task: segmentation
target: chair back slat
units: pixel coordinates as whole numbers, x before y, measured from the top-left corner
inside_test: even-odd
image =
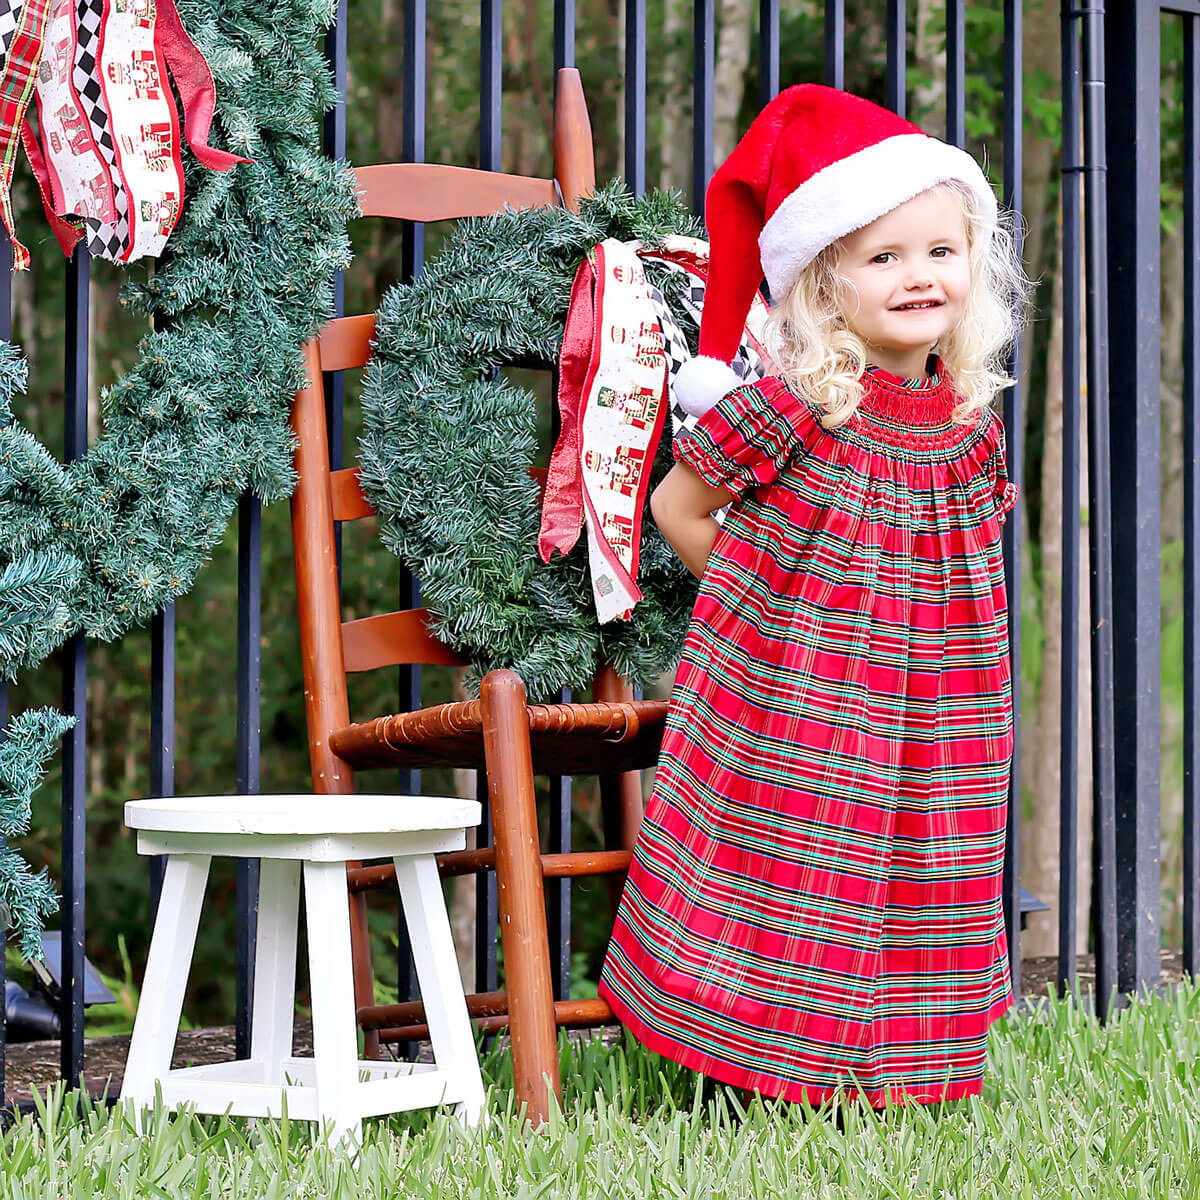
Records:
[[[358,468],[348,468],[331,472],[332,509],[334,522],[352,521],[375,515],[375,510],[362,492]]]
[[[341,628],[345,669],[347,673],[363,672],[384,667],[417,664],[434,664],[465,667],[466,662],[456,655],[430,632],[428,609],[412,609],[381,614],[343,623]]]
[[[329,750],[329,733],[349,723],[346,673],[405,664],[468,665],[429,632],[426,610],[384,614],[343,623],[339,609],[336,523],[372,514],[355,469],[331,471],[325,423],[324,374],[366,366],[377,324],[370,314],[332,319],[305,348],[306,385],[298,394],[292,422],[299,443],[296,462],[300,479],[292,502],[302,657],[314,781],[319,791],[347,791],[354,785],[347,763],[336,761]],[[575,211],[581,198],[595,189],[593,142],[579,71],[565,68],[558,73],[554,129],[554,179],[541,179],[432,164],[383,164],[356,168],[355,176],[363,214],[426,222],[489,214],[511,208],[562,204]],[[529,472],[543,490],[546,471],[543,467]]]
[[[371,342],[375,334],[376,319],[373,313],[332,319],[322,329],[318,337],[322,370],[329,372],[365,367],[371,353]]]
[[[487,216],[509,207],[516,209],[554,205],[560,203],[554,180],[506,174],[470,168],[421,163],[390,163],[358,167],[354,171],[362,215],[425,222]]]

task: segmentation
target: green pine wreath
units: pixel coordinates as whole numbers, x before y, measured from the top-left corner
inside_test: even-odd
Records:
[[[123,288],[122,300],[137,312],[157,318],[161,330],[144,339],[136,365],[104,396],[104,431],[85,459],[64,467],[13,418],[12,399],[24,387],[26,366],[15,347],[0,342],[0,617],[0,677],[40,662],[77,631],[112,641],[186,592],[221,537],[242,493],[251,488],[266,502],[289,495],[294,482],[289,414],[292,396],[303,377],[300,347],[332,313],[332,274],[350,262],[347,223],[357,210],[351,173],[321,153],[321,119],[337,97],[320,46],[335,11],[330,0],[300,4],[287,0],[179,0],[180,14],[211,67],[219,96],[212,143],[253,159],[219,175],[202,169],[185,149],[187,201],[166,258],[151,277]],[[69,719],[48,709],[23,713],[11,722],[0,747],[0,834],[15,839],[28,831],[30,797]],[[58,903],[46,872],[34,875],[16,852],[0,849],[0,894],[24,953],[38,955],[40,922]]]
[[[590,586],[585,535],[566,558],[557,553],[544,565],[537,550],[541,500],[529,473],[537,450],[535,400],[530,392],[502,378],[498,368],[515,362],[553,364],[559,356],[573,276],[588,251],[607,237],[657,246],[669,233],[703,237],[703,230],[675,194],[656,191],[636,200],[618,180],[583,202],[578,215],[562,208],[530,209],[460,222],[446,247],[415,282],[392,288],[379,307],[375,349],[364,379],[360,482],[379,515],[382,541],[420,578],[423,602],[433,611],[435,633],[471,663],[477,675],[502,666],[521,674],[531,699],[550,699],[562,688],[589,688],[598,664],[607,661],[632,683],[649,684],[677,659],[697,586],[645,512],[638,583],[644,594],[629,620],[598,624]],[[678,301],[683,277],[653,263],[644,265],[695,346],[696,327]],[[656,483],[671,465],[669,420],[650,477]]]

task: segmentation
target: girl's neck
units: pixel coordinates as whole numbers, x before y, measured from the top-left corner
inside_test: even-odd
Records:
[[[919,378],[928,374],[928,365],[932,352],[932,347],[908,351],[894,350],[867,344],[868,358],[870,363],[902,379]]]

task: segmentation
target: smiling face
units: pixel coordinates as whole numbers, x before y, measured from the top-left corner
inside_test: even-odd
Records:
[[[838,273],[850,286],[845,289],[845,318],[850,329],[865,342],[871,361],[901,377],[922,376],[927,355],[936,341],[959,323],[966,307],[970,285],[966,224],[960,200],[950,189],[934,188],[922,193],[868,225],[842,238]]]

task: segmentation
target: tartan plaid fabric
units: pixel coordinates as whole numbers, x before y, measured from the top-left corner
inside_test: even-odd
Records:
[[[918,389],[875,369],[857,414],[835,431],[821,428],[815,410],[775,377],[730,393],[675,445],[676,456],[736,496],[709,559],[678,669],[660,762],[608,951],[600,991],[629,1030],[653,1050],[728,1083],[816,1104],[844,1091],[869,1103],[938,1101],[980,1092],[989,1025],[1012,1004],[1001,889],[1013,733],[1000,524],[1016,495],[1004,472],[1003,425],[990,409],[963,425],[950,420],[957,399],[948,380]]]
[[[30,262],[28,251],[16,238],[10,195],[11,183],[21,128],[33,90],[37,68],[41,57],[46,20],[51,0],[23,0],[0,75],[0,216],[12,242],[14,270],[26,269]],[[10,0],[3,0],[4,6],[10,11],[16,7]]]

